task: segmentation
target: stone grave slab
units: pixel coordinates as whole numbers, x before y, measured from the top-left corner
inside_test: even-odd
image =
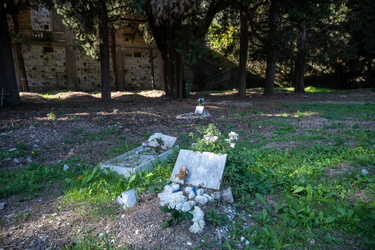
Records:
[[[196,152],[189,150],[181,150],[176,161],[171,177],[171,181],[173,181],[173,177],[178,174],[183,166],[186,166],[186,168],[189,172],[185,180],[185,184],[204,187],[210,189],[219,190],[221,183],[226,162],[227,154],[216,154],[209,152]]]
[[[165,161],[168,157],[173,151],[173,148],[167,150],[159,153],[161,154],[156,154],[152,153],[153,149],[149,147],[140,146],[126,153],[108,161],[101,164],[100,165],[101,168],[108,168],[116,172],[125,176],[125,177],[129,177],[133,174],[137,173],[139,171],[143,171],[148,170],[154,165],[158,162]]]

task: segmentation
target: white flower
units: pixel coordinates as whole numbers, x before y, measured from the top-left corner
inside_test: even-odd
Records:
[[[200,221],[204,219],[204,212],[197,206],[195,206],[193,211],[189,212],[192,214],[193,214],[193,218],[192,221],[195,222]]]
[[[163,206],[168,206],[168,208],[173,209],[177,209],[177,210],[181,209],[183,203],[187,200],[185,196],[183,195],[182,191],[174,193],[166,192],[159,193],[158,196],[160,200],[160,205]]]
[[[151,141],[157,140],[155,139],[162,139],[163,135],[162,133],[155,133],[148,139],[149,143]]]
[[[228,134],[230,140],[233,141],[237,141],[239,139],[239,135],[236,133],[232,131]]]
[[[193,233],[201,233],[203,231],[205,224],[204,220],[199,220],[201,221],[197,221],[193,223],[193,225],[188,229]]]
[[[161,192],[163,193],[159,193],[158,196],[160,201],[160,205],[162,206],[166,206],[164,205],[168,204],[169,200],[169,197],[171,193],[165,192]]]
[[[156,133],[151,136],[150,137],[148,140],[149,143],[148,146],[154,147],[163,146],[159,143],[160,141],[162,145],[164,143],[163,140],[163,134],[161,133]]]
[[[186,203],[183,203],[181,210],[183,212],[189,212],[191,210],[192,206],[189,202],[184,202]]]
[[[195,206],[195,201],[189,200],[191,201],[187,201],[190,205],[191,207]]]
[[[179,192],[178,192],[170,194],[168,205],[168,208],[173,209],[177,207],[181,208],[179,204],[181,203],[182,204],[186,201],[186,197],[184,196],[182,191],[181,191]]]
[[[236,143],[232,142],[231,141],[230,146],[231,148],[235,148]]]
[[[182,210],[183,206],[186,202],[182,203],[181,202],[177,204],[176,205],[174,209],[178,211]]]
[[[210,133],[209,133],[205,135],[204,136],[204,140],[211,142],[216,142],[218,140],[218,136],[214,136]]]

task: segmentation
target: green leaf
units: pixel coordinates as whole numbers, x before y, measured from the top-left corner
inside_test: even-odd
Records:
[[[258,200],[265,206],[267,206],[266,202],[264,198],[261,194],[257,193],[255,195]]]
[[[65,180],[67,183],[74,184],[76,183],[75,180],[74,180],[70,178],[65,178]]]
[[[335,221],[336,219],[336,218],[332,216],[328,216],[330,217],[326,218],[325,223],[328,224],[329,224]]]
[[[299,193],[305,190],[305,187],[301,186],[299,186],[292,192],[295,193]]]

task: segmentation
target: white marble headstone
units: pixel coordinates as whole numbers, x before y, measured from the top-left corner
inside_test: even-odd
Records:
[[[185,180],[185,184],[204,187],[210,189],[219,190],[220,188],[226,162],[227,154],[216,154],[209,152],[196,152],[189,150],[181,150],[176,161],[171,177],[171,181],[173,181],[173,177],[180,172],[181,167],[186,165],[186,168],[189,172]]]
[[[196,106],[195,113],[198,114],[203,114],[204,108],[204,106]]]

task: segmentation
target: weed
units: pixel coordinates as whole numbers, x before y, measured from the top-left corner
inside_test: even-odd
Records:
[[[220,213],[214,208],[210,208],[206,213],[206,217],[207,222],[217,226],[223,226],[230,223],[230,221],[227,215],[222,213]]]
[[[56,119],[57,117],[57,115],[53,112],[51,112],[47,114],[47,117],[51,119]]]
[[[51,166],[45,166],[41,164],[31,163],[26,167],[28,168],[14,170],[12,171],[0,170],[0,198],[6,198],[12,195],[21,194],[25,196],[24,199],[30,199],[26,197],[29,196],[44,188],[45,184],[50,181],[63,178],[65,176],[74,175],[74,172],[70,171],[64,172],[61,165]]]

